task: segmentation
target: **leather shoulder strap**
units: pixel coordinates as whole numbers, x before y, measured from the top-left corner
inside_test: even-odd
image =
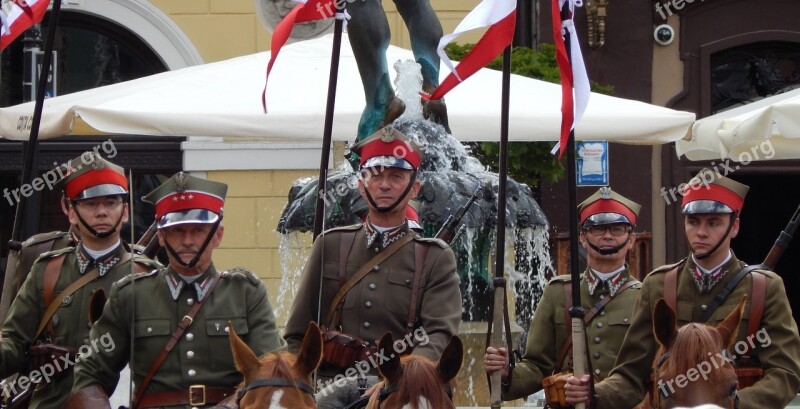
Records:
[[[52,303],[54,296],[55,287],[59,277],[65,258],[65,254],[60,254],[49,259],[46,265],[43,280],[43,286],[44,304],[47,309]]]
[[[751,274],[752,278],[751,297],[751,304],[747,335],[749,337],[754,335],[760,328],[761,320],[765,306],[766,288],[766,279],[765,275],[754,270]]]
[[[201,300],[195,303],[178,324],[176,328],[171,335],[163,349],[153,362],[146,375],[138,387],[135,398],[130,408],[136,409],[148,386],[154,376],[169,354],[177,344],[185,332],[192,323],[194,318],[199,310],[210,297],[211,294],[222,279],[220,276],[217,276],[206,296]]]
[[[749,265],[744,267],[736,273],[736,275],[723,287],[719,290],[708,307],[703,313],[700,318],[700,322],[706,323],[718,307],[724,303],[730,294],[749,273],[757,269],[768,268],[762,264],[757,264],[755,265]]]
[[[340,288],[343,287],[346,282],[346,269],[348,257],[354,241],[355,235],[355,231],[345,231],[340,234],[339,243],[340,243],[339,260],[339,268],[338,275]]]
[[[428,246],[417,241],[415,244],[415,271],[412,286],[409,314],[408,313],[407,321],[406,334],[409,334],[413,331],[416,320],[416,316],[417,304],[423,273],[424,262],[427,256],[428,250]]]
[[[663,298],[669,307],[674,311],[676,311],[677,297],[677,275],[680,265],[671,269],[665,273],[663,289]]]
[[[373,267],[381,263],[401,248],[406,244],[413,240],[413,234],[407,234],[376,255],[366,263],[357,271],[350,278],[344,285],[340,286],[339,290],[334,297],[330,305],[325,321],[324,321],[328,328],[332,328],[334,315],[338,309],[340,303],[349,290],[353,287],[371,271]]]

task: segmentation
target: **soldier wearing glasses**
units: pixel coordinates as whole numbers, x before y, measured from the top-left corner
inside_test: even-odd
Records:
[[[124,170],[92,152],[87,152],[69,162],[69,171],[56,185],[63,190],[69,220],[82,239],[73,246],[43,254],[35,263],[10,307],[9,314],[2,328],[2,341],[0,345],[0,376],[4,377],[19,373],[16,383],[7,386],[10,393],[23,391],[29,379],[35,388],[29,408],[59,408],[69,395],[73,381],[72,364],[80,347],[86,343],[91,325],[90,308],[98,302],[101,306],[112,283],[132,272],[130,248],[120,239],[120,226],[128,221],[129,210],[125,201],[128,191]],[[138,271],[156,266],[150,262],[136,261]],[[73,292],[69,287],[78,287]]]
[[[581,225],[580,241],[587,253],[587,268],[580,283],[582,305],[590,320],[586,324],[587,350],[590,366],[595,376],[602,379],[610,372],[629,325],[640,284],[629,272],[626,265],[626,255],[632,248],[636,238],[633,232],[640,206],[605,186],[578,206]],[[545,387],[549,402],[555,402],[557,393],[564,393],[546,388],[563,371],[571,371],[571,325],[568,311],[571,306],[571,281],[569,275],[562,275],[552,279],[545,289],[529,330],[524,358],[510,371],[507,348],[488,348],[484,357],[486,373],[502,372],[503,400],[514,400],[536,392]]]

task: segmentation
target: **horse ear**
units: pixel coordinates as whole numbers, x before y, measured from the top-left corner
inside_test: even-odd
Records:
[[[744,307],[748,298],[745,294],[740,301],[737,307],[734,308],[723,321],[718,324],[716,328],[722,338],[723,346],[728,347],[733,344],[736,338]]]
[[[316,323],[312,321],[309,325],[303,339],[303,343],[300,350],[295,366],[301,373],[309,374],[315,370],[320,364],[322,360],[323,342],[321,333]]]
[[[437,366],[437,369],[445,383],[456,377],[461,368],[463,359],[463,344],[458,336],[453,336],[444,350]]]
[[[654,335],[660,344],[669,347],[672,343],[677,335],[677,318],[675,313],[663,298],[658,300],[654,309],[652,318]]]
[[[379,353],[383,356],[388,357],[388,360],[379,359],[382,361],[379,366],[379,371],[384,378],[390,382],[400,377],[403,372],[399,354],[393,352],[393,344],[394,342],[392,334],[387,332],[379,341]]]
[[[237,370],[243,374],[246,379],[259,368],[259,361],[255,354],[245,342],[238,336],[231,321],[228,322],[229,334],[229,338],[232,353]]]

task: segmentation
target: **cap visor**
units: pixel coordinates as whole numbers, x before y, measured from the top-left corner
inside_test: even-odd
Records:
[[[631,224],[627,217],[617,213],[598,213],[588,217],[583,223],[584,226],[593,226],[600,225],[617,224],[622,223]]]
[[[93,198],[97,197],[110,196],[125,195],[129,192],[123,187],[115,184],[101,184],[86,189],[79,193],[76,197],[72,198],[72,200],[80,200]]]
[[[683,214],[726,214],[733,213],[732,209],[726,205],[720,202],[712,200],[697,200],[686,204],[682,209]]]
[[[190,224],[194,223],[207,224],[214,223],[220,218],[217,214],[208,210],[202,209],[191,209],[191,210],[172,212],[165,215],[158,221],[158,228],[164,228],[184,224]]]
[[[410,170],[414,170],[410,163],[403,159],[397,157],[391,156],[380,156],[367,159],[361,167],[362,168],[376,168],[380,167],[387,168],[398,168]]]

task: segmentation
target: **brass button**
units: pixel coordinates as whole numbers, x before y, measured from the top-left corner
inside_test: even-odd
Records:
[[[380,269],[381,268],[377,265],[373,267],[372,270],[376,272],[378,272]]]
[[[406,279],[405,282],[405,284],[411,284],[411,279]]]
[[[595,344],[599,344],[601,342],[601,338],[599,337],[595,337],[593,340],[593,341]]]
[[[363,325],[364,328],[370,328],[371,324],[368,322],[364,322]]]
[[[377,287],[378,286],[374,283],[370,283],[368,286],[369,289],[371,290],[375,290]]]
[[[193,333],[187,333],[185,336],[186,341],[191,341],[195,338],[194,337]]]
[[[196,371],[194,369],[190,369],[187,371],[187,375],[190,377],[195,377],[196,375]]]
[[[371,301],[366,301],[365,303],[365,307],[367,308],[371,308],[373,304]]]
[[[599,359],[600,355],[600,353],[599,352],[595,352],[594,351],[593,356],[595,359]]]
[[[624,318],[623,321],[624,323],[628,323],[629,321],[629,319],[628,318]]]
[[[704,304],[705,305],[702,305],[700,306],[701,310],[705,310],[703,311],[707,310],[708,306]]]
[[[601,371],[599,369],[595,369],[594,371],[595,375],[599,376],[601,375]]]
[[[603,328],[604,324],[601,322],[599,322],[596,324],[597,328]]]
[[[190,298],[189,297],[186,301],[187,305],[192,306],[194,303],[194,299]]]
[[[604,316],[605,315],[605,311],[601,311],[600,314],[600,316]]]
[[[195,353],[192,351],[187,351],[186,355],[187,359],[193,359],[195,357]]]
[[[152,327],[147,327],[146,332],[149,334],[153,332],[153,331]]]

